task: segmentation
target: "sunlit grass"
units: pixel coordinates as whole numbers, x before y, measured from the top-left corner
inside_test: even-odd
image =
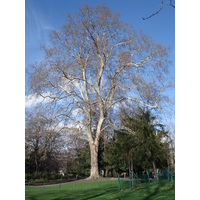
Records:
[[[129,180],[121,180],[120,191],[118,187],[118,180],[111,180],[103,181],[105,180],[95,181],[89,181],[83,180],[85,181],[77,181],[55,186],[30,187],[26,186],[25,189],[26,190],[25,195],[27,200],[76,200],[99,199],[105,200],[110,199],[120,199],[127,200],[131,199],[146,200],[159,200],[166,199],[171,200],[175,199],[175,190],[172,186],[170,182],[164,180],[160,186],[157,182],[153,183],[145,183],[134,185],[131,189]]]

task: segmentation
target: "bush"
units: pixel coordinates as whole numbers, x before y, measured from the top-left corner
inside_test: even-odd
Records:
[[[48,180],[48,173],[46,172],[41,172],[41,175],[42,179]]]
[[[28,180],[33,179],[33,174],[25,174],[25,179]]]
[[[58,173],[54,173],[49,175],[49,180],[55,180],[63,178],[62,177],[62,175]]]
[[[67,178],[62,175],[58,173],[54,173],[42,172],[36,172],[32,174],[25,174],[25,180],[34,180],[38,179],[47,180],[57,180],[63,179]]]
[[[42,177],[41,173],[39,172],[35,172],[33,176],[33,179],[41,179]]]

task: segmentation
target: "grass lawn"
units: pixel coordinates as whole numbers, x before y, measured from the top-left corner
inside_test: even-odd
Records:
[[[111,199],[130,200],[175,200],[175,190],[168,181],[163,181],[159,188],[158,182],[152,183],[148,183],[138,184],[130,190],[129,184],[129,180],[121,180],[121,187],[119,192],[118,185],[118,180],[110,180],[106,180],[94,181],[86,181],[86,180],[70,182],[65,184],[50,186],[32,187],[25,186],[25,194],[26,200],[86,200],[91,199],[107,200]]]

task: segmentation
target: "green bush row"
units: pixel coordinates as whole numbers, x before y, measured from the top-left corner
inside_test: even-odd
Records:
[[[26,180],[35,179],[33,180],[38,179],[53,180],[61,179],[65,178],[64,176],[58,173],[54,173],[40,172],[36,172],[32,174],[28,173],[30,174],[25,174],[25,178]]]

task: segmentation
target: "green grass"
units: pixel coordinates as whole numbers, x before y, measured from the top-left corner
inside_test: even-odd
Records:
[[[90,199],[91,200],[95,199],[100,200],[118,199],[123,200],[134,200],[132,199],[139,200],[171,200],[175,199],[175,190],[168,181],[163,181],[159,187],[158,183],[152,183],[146,184],[148,183],[139,184],[130,190],[129,185],[129,181],[121,180],[121,187],[119,192],[118,189],[118,184],[117,180],[111,180],[113,181],[108,180],[104,181],[103,180],[99,181],[77,181],[64,184],[54,186],[32,187],[25,186],[25,194],[26,200],[86,200]]]

